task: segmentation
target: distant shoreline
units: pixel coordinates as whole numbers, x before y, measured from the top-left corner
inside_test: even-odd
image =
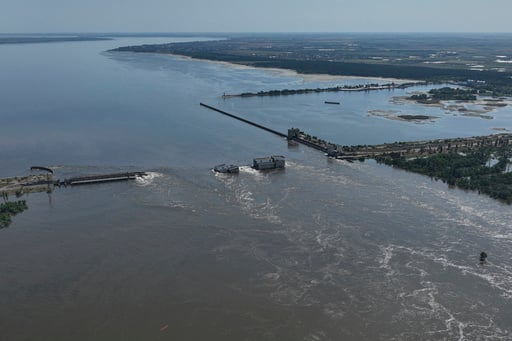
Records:
[[[276,73],[282,76],[299,77],[306,81],[327,81],[350,80],[359,80],[363,79],[368,80],[376,80],[388,82],[393,82],[397,84],[416,82],[422,82],[418,80],[372,76],[335,75],[323,73],[301,73],[293,69],[271,67],[257,66],[247,64],[201,58],[188,56],[186,55],[174,53],[158,53],[161,54],[166,54],[184,59],[204,62],[228,66],[235,69],[258,70],[264,70]]]
[[[68,36],[70,37],[63,36],[59,36],[51,37],[53,36],[30,37],[25,37],[21,36],[17,37],[8,37],[0,36],[0,45],[5,44],[30,44],[45,43],[68,42],[96,41],[113,40],[110,38],[105,37],[89,36]]]
[[[321,35],[315,36],[308,35],[298,39],[294,36],[255,35],[244,37],[235,37],[223,40],[142,45],[118,47],[109,51],[167,54],[239,67],[250,67],[264,69],[299,77],[308,80],[339,80],[348,77],[386,80],[390,82],[453,82],[487,92],[497,97],[512,95],[510,80],[512,76],[512,68],[505,63],[496,63],[496,55],[507,55],[496,47],[492,40],[479,47],[476,51],[467,51],[464,44],[482,43],[472,38],[437,37],[428,39],[413,39],[409,37],[398,43],[394,36],[384,40],[368,36]],[[476,55],[486,57],[479,62],[482,70],[476,71],[473,62]]]

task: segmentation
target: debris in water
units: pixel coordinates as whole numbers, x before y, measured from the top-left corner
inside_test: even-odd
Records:
[[[486,263],[487,254],[486,253],[482,251],[480,254],[480,264],[482,265]]]

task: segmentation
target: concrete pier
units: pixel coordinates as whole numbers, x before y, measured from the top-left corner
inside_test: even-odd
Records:
[[[68,185],[72,186],[79,185],[92,184],[130,180],[136,179],[138,177],[144,176],[147,174],[144,172],[127,172],[123,173],[118,173],[98,175],[87,176],[75,177],[60,181],[55,184],[59,185]]]
[[[285,134],[277,131],[246,119],[240,117],[222,110],[203,103],[199,104],[204,107],[215,111],[222,114],[233,118],[261,129],[282,137],[286,138],[288,136]]]

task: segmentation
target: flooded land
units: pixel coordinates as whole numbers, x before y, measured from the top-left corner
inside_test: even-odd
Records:
[[[472,88],[454,79],[440,84],[419,78],[418,69],[453,70],[452,75],[509,76],[510,64],[497,62],[512,57],[510,36],[459,36],[456,41],[403,34],[403,42],[414,44],[409,52],[392,49],[384,55],[384,46],[395,46],[391,36],[354,35],[314,35],[294,41],[285,35],[271,35],[271,40],[245,36],[119,36],[106,40],[13,44],[1,44],[2,79],[9,83],[0,93],[2,123],[0,127],[0,178],[11,180],[0,187],[19,185],[35,164],[53,170],[53,179],[90,179],[96,175],[143,171],[145,176],[130,180],[59,188],[28,193],[9,192],[9,201],[26,201],[13,206],[8,227],[0,228],[0,334],[4,340],[224,340],[506,340],[512,338],[512,256],[511,205],[477,191],[449,185],[435,175],[422,175],[371,160],[349,162],[260,129],[199,105],[203,103],[285,134],[292,126],[307,131],[313,141],[324,140],[343,146],[398,145],[404,141],[432,141],[432,151],[437,140],[469,141],[471,137],[504,134],[512,130],[512,109],[503,84],[487,89],[490,79],[471,77],[482,86],[475,102],[451,100],[433,105],[407,99],[445,86]],[[288,96],[226,97],[222,95],[288,89],[314,89],[396,83],[398,77],[421,81],[417,86],[366,91],[313,92]],[[286,168],[259,172],[251,167],[254,158],[283,155]],[[317,76],[317,72],[344,60],[356,66],[351,74]],[[501,171],[506,160],[496,153],[483,167]],[[239,165],[237,174],[213,172],[215,164]],[[301,56],[325,58],[304,63],[293,60],[301,50]],[[486,57],[477,60],[483,71],[470,71],[476,53]],[[489,119],[466,114],[485,109]],[[311,74],[276,71],[277,66]],[[231,61],[225,58],[228,45],[233,44]],[[407,73],[397,73],[397,67],[409,66]],[[134,48],[111,51],[121,46],[141,46]],[[480,261],[482,251],[488,255],[483,265]],[[368,79],[359,70],[373,71]],[[251,47],[241,55],[242,44]],[[133,53],[138,49],[153,53]]]

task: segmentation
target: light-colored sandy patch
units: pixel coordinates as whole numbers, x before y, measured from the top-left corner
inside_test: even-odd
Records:
[[[373,77],[349,76],[322,74],[302,74],[290,69],[256,67],[247,65],[221,61],[216,61],[205,59],[193,58],[188,56],[173,54],[168,54],[185,59],[211,63],[228,66],[234,69],[247,70],[264,70],[272,72],[284,77],[295,77],[303,79],[305,81],[332,81],[355,80],[353,79],[359,80],[364,79],[364,80],[380,82],[392,82],[399,84],[414,82],[419,82],[421,81],[406,79],[389,78]]]
[[[489,115],[485,115],[485,114],[479,111],[467,111],[463,113],[462,116],[471,117],[476,117],[486,119],[493,119],[494,117]]]
[[[434,116],[430,116],[413,114],[405,114],[395,110],[370,110],[367,112],[368,116],[379,117],[388,119],[392,120],[412,122],[420,123],[421,122],[431,122],[439,117]]]
[[[487,114],[497,111],[498,108],[508,106],[510,103],[504,99],[497,100],[485,98],[474,101],[441,101],[437,103],[419,103],[415,100],[407,96],[395,96],[390,99],[390,102],[394,104],[401,105],[408,103],[415,103],[419,105],[431,107],[437,107],[446,111],[447,114],[460,114],[461,116],[474,117],[478,117],[486,119],[493,119],[493,116]],[[472,106],[476,108],[468,108],[468,106]]]

